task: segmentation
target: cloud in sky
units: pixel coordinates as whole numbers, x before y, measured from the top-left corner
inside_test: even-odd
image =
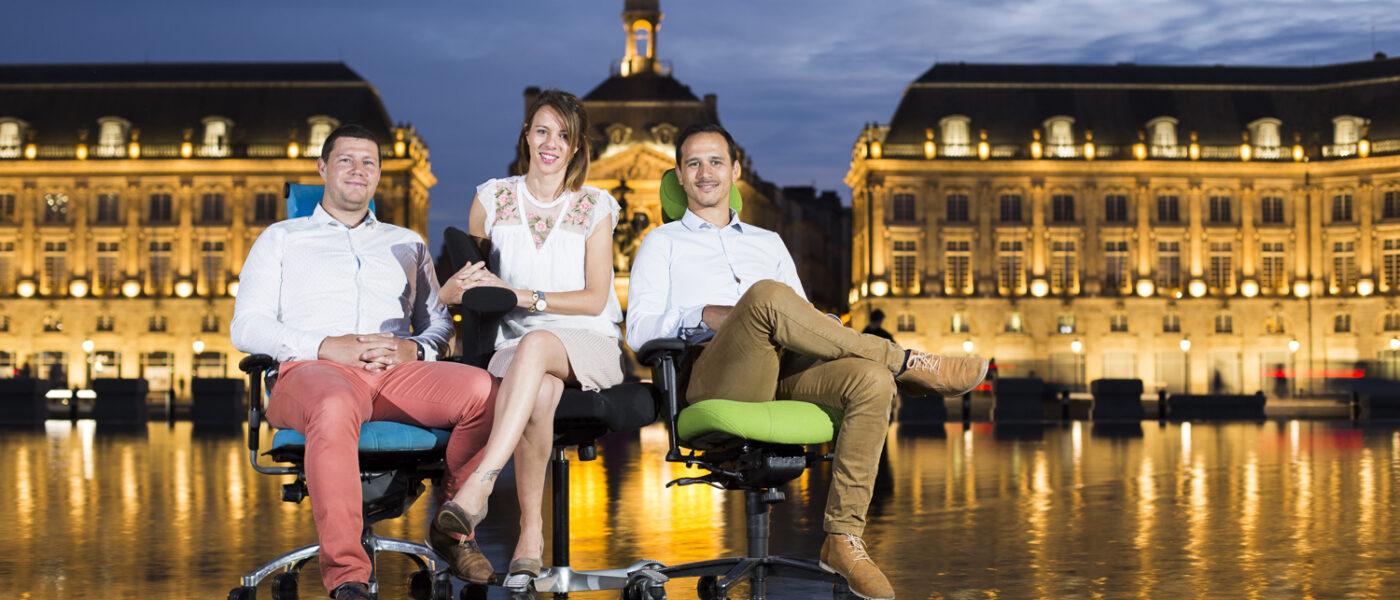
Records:
[[[698,95],[717,93],[721,118],[745,146],[761,176],[780,185],[812,184],[849,195],[842,181],[850,162],[850,148],[863,123],[888,121],[906,85],[937,62],[1313,65],[1366,60],[1376,50],[1400,55],[1400,14],[1392,2],[1379,0],[1234,2],[1227,0],[1026,0],[849,2],[845,0],[662,1],[665,16],[658,37],[660,57],[673,63],[675,76]],[[433,244],[446,225],[463,225],[475,184],[506,172],[524,108],[522,92],[526,86],[559,87],[583,95],[600,83],[623,50],[622,1],[467,2],[446,0],[415,2],[291,2],[260,0],[223,4],[137,0],[119,3],[55,0],[9,6],[10,23],[25,23],[6,32],[8,62],[273,61],[344,61],[378,88],[394,119],[414,123],[428,143],[439,185],[431,191]]]

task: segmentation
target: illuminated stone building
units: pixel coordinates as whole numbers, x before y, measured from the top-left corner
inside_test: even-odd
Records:
[[[1372,61],[1316,67],[1207,67],[936,64],[907,88],[888,125],[866,125],[856,143],[847,183],[853,190],[853,265],[850,295],[858,325],[873,308],[882,308],[899,339],[941,353],[973,352],[994,357],[1008,374],[1035,374],[1074,386],[1102,377],[1135,377],[1170,390],[1284,393],[1320,391],[1319,378],[1349,375],[1358,361],[1377,361],[1381,371],[1394,370],[1400,326],[1400,61],[1379,55]]]
[[[625,0],[622,16],[625,38],[623,58],[611,65],[610,76],[582,98],[589,116],[593,154],[586,184],[610,191],[623,205],[623,215],[615,236],[615,264],[619,296],[625,302],[630,262],[645,232],[661,223],[658,191],[661,174],[675,166],[675,139],[683,128],[695,122],[720,122],[714,93],[700,98],[672,76],[670,65],[657,55],[658,31],[663,17],[657,0]],[[743,200],[743,221],[781,233],[792,249],[828,242],[836,233],[815,231],[810,227],[789,227],[794,214],[779,188],[758,176],[752,161],[741,149],[742,179],[738,184]],[[836,298],[828,307],[843,313],[845,275],[833,275],[826,266],[796,260],[804,282],[809,282],[807,275],[824,277],[815,287],[822,298]],[[804,212],[814,214],[827,205],[814,198]],[[538,87],[525,90],[526,107],[537,97]],[[832,222],[825,216],[811,222]],[[847,245],[835,250],[839,256]]]
[[[88,377],[146,377],[157,392],[173,388],[183,397],[190,376],[217,377],[236,374],[237,355],[226,333],[243,259],[263,227],[285,216],[282,187],[288,182],[321,183],[314,164],[324,138],[340,123],[359,123],[376,132],[383,142],[383,174],[376,198],[379,217],[427,235],[428,190],[435,182],[429,167],[427,150],[412,128],[393,125],[375,88],[343,64],[168,64],[0,66],[0,378],[24,370],[62,386],[84,386]]]

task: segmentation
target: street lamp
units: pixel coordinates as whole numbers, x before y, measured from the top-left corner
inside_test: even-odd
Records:
[[[1389,341],[1389,346],[1391,350],[1400,350],[1400,337],[1392,337]]]
[[[95,343],[90,338],[82,342],[81,347],[85,354],[85,383],[89,390],[92,386],[92,369],[93,359],[92,354],[95,348]],[[76,402],[77,398],[73,397],[73,402]]]
[[[192,344],[194,355],[192,358],[191,371],[191,377],[195,377],[198,376],[198,370],[197,372],[199,355],[202,354],[205,348],[205,343],[201,340],[196,339]]]
[[[969,338],[963,342],[962,347],[965,352],[971,354],[975,348],[974,343]]]
[[[1189,351],[1191,347],[1191,341],[1185,337],[1179,342],[1179,346],[1183,354],[1183,363],[1184,379],[1183,383],[1184,389],[1184,393],[1190,394],[1190,376]]]

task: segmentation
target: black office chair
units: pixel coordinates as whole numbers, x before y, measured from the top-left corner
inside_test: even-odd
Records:
[[[582,591],[623,589],[630,579],[650,580],[661,563],[642,559],[626,567],[587,571],[574,570],[570,565],[569,540],[569,447],[576,446],[579,459],[585,461],[597,459],[597,440],[608,433],[636,431],[656,421],[658,414],[656,389],[640,383],[625,383],[596,393],[567,387],[556,409],[554,421],[555,436],[551,461],[552,535],[552,564],[532,581],[527,576],[497,577],[511,592],[530,592],[563,594]],[[494,350],[495,323],[515,305],[514,293],[499,294],[499,288],[475,288],[467,292],[459,309],[461,316],[459,338],[464,362],[485,368]],[[465,265],[483,260],[483,253],[466,233],[454,227],[448,227],[444,239],[454,272]]]
[[[752,600],[765,598],[767,580],[772,576],[833,583],[833,596],[838,599],[854,598],[843,576],[822,569],[817,561],[769,555],[769,508],[785,499],[779,487],[798,477],[807,467],[832,459],[819,448],[832,441],[843,417],[840,411],[807,402],[777,400],[757,403],[710,398],[682,408],[678,372],[682,362],[699,354],[681,339],[658,339],[645,343],[638,355],[640,360],[653,368],[653,380],[661,392],[663,415],[668,428],[669,450],[665,460],[709,471],[704,476],[672,480],[667,486],[705,484],[728,490],[743,490],[745,497],[747,555],[646,570],[662,576],[649,580],[635,575],[623,594],[623,600],[664,599],[663,583],[670,578],[699,577],[696,590],[701,600],[724,600],[737,585],[749,581]],[[684,196],[673,170],[662,177],[661,190],[663,218],[675,219],[686,210]],[[731,207],[738,211],[737,191],[731,192]]]
[[[361,541],[374,566],[381,551],[406,554],[417,566],[408,583],[414,600],[452,600],[452,584],[446,561],[441,561],[427,545],[399,539],[378,537],[372,530],[373,523],[402,515],[424,490],[423,480],[439,484],[445,471],[445,449],[451,432],[391,422],[369,422],[362,425],[359,442],[359,456],[362,484],[364,525]],[[260,473],[271,475],[292,475],[295,479],[282,487],[282,500],[299,503],[308,496],[304,467],[305,437],[294,430],[284,429],[275,432],[267,456],[287,466],[264,465],[259,463],[260,437],[267,398],[263,391],[264,378],[275,373],[277,362],[270,356],[258,354],[243,358],[238,367],[248,375],[249,404],[248,445],[252,467]],[[296,598],[299,574],[304,565],[319,554],[319,544],[311,544],[284,554],[242,577],[241,584],[229,593],[228,600],[255,600],[257,584],[272,575],[272,597],[276,600]],[[290,185],[286,187],[288,218],[309,215],[321,199],[323,186]],[[377,596],[379,586],[375,567],[369,582],[370,593]]]

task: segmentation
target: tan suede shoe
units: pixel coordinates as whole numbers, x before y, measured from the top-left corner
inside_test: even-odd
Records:
[[[450,571],[454,576],[472,583],[486,584],[493,583],[495,576],[494,569],[487,558],[481,551],[474,539],[463,539],[459,541],[441,531],[435,526],[430,526],[428,541],[431,549],[448,562]]]
[[[820,552],[819,565],[827,571],[839,574],[846,578],[850,589],[857,596],[872,600],[892,600],[896,594],[885,576],[869,557],[863,540],[854,534],[828,534]]]
[[[989,363],[987,359],[979,357],[957,357],[934,355],[910,350],[905,371],[896,378],[898,383],[924,395],[935,393],[948,397],[960,396],[971,391],[981,383],[987,374]]]

